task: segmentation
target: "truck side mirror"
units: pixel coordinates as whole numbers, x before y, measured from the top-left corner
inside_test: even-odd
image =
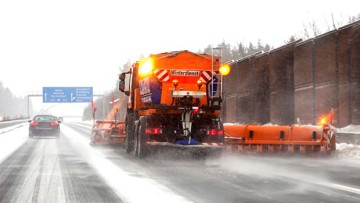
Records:
[[[119,80],[121,81],[125,81],[126,76],[125,73],[121,73],[119,76]]]
[[[125,95],[129,96],[130,94],[130,92],[125,90],[125,81],[121,80],[119,82],[119,91],[123,92]]]
[[[119,83],[119,90],[124,93],[125,91],[125,81],[124,80],[120,80]]]

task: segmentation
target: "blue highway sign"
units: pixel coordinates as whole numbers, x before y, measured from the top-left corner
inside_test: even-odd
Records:
[[[43,103],[71,103],[90,102],[93,98],[93,87],[43,87]]]

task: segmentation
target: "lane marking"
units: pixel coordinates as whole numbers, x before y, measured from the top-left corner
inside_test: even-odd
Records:
[[[335,189],[336,189],[345,191],[353,193],[360,194],[360,189],[351,187],[338,184],[332,184],[328,186]]]

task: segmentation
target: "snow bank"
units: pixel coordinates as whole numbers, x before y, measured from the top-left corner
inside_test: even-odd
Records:
[[[255,125],[257,124],[252,124],[238,123],[225,123],[223,124],[228,126],[237,125]],[[261,126],[279,126],[277,124],[267,123],[263,125]]]
[[[262,126],[279,126],[277,124],[267,123]]]
[[[343,128],[339,128],[337,129],[337,133],[352,134],[360,134],[360,125],[349,125]]]
[[[223,124],[229,126],[238,125],[242,125],[244,124],[236,123],[225,123]]]
[[[360,160],[360,145],[349,144],[345,143],[339,143],[337,144],[336,145],[336,156],[343,158],[352,158]]]
[[[11,131],[15,129],[23,126],[27,124],[28,123],[20,123],[22,124],[17,124],[9,127],[1,128],[0,130],[0,134],[1,134]]]
[[[1,121],[0,124],[0,129],[2,129],[12,126],[23,123],[25,123],[29,120],[27,119],[23,119],[21,120],[17,120],[5,121]]]

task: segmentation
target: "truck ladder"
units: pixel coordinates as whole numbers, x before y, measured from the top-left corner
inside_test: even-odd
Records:
[[[218,47],[216,48],[212,48],[212,79],[210,85],[210,91],[209,89],[210,94],[209,99],[210,97],[210,104],[211,106],[216,105],[220,106],[221,102],[223,88],[222,81],[222,76],[219,72],[219,68],[221,68],[217,65],[215,65],[214,56],[216,57],[220,57],[220,61],[222,56],[222,49]],[[217,102],[217,104],[214,103]],[[220,62],[221,65],[221,60]]]

